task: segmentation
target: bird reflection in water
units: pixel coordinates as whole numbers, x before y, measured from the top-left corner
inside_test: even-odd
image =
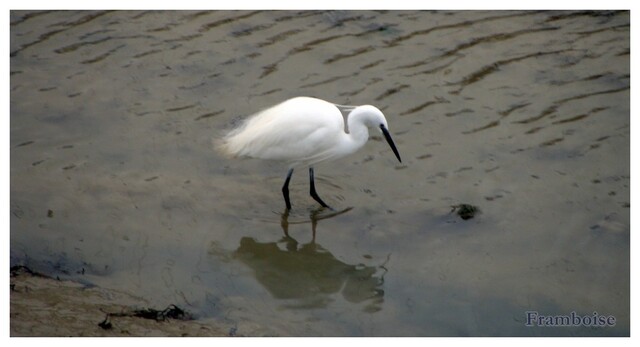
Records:
[[[243,237],[240,242],[240,246],[235,253],[235,257],[248,266],[254,271],[256,279],[267,289],[274,298],[289,301],[284,305],[290,308],[309,309],[326,307],[335,300],[334,295],[340,293],[345,300],[351,303],[365,303],[364,312],[376,312],[382,309],[384,292],[382,288],[386,271],[384,264],[380,266],[369,266],[362,264],[353,265],[342,262],[315,241],[316,229],[319,220],[333,217],[346,212],[351,208],[325,215],[320,214],[324,208],[310,212],[310,221],[312,228],[312,241],[302,245],[289,235],[289,213],[287,209],[281,216],[281,225],[285,236],[277,242],[259,242],[249,237]]]

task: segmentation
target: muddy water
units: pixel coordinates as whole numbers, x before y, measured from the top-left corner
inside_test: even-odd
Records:
[[[221,319],[245,335],[420,335],[629,335],[630,16],[628,12],[478,12],[328,11],[99,12],[15,11],[11,13],[11,261],[43,272],[130,293],[162,307],[175,303],[204,319]],[[280,190],[287,168],[278,163],[225,159],[212,150],[211,141],[247,115],[298,94],[314,96],[342,104],[375,104],[384,111],[404,162],[400,165],[378,134],[356,155],[316,167],[318,194],[337,211],[321,210],[309,196],[305,168],[295,171],[290,188],[293,210],[286,215]],[[538,311],[540,315],[599,314],[616,316],[616,327],[526,327],[525,311]],[[459,218],[450,207],[463,203],[477,206],[481,213],[466,221]]]

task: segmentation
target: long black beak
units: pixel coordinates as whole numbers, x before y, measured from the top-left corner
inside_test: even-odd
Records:
[[[399,161],[400,162],[402,162],[401,158],[397,149],[391,137],[389,132],[383,124],[381,124],[380,127],[383,133],[386,140],[390,146],[395,155]]]

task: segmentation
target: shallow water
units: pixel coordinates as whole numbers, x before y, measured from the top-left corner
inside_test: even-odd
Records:
[[[202,317],[222,319],[242,335],[356,336],[581,335],[629,335],[630,171],[630,21],[629,12],[437,11],[293,11],[133,12],[11,11],[11,261],[43,272],[132,293],[161,308],[174,303]],[[224,158],[211,149],[213,141],[245,116],[296,95],[316,96],[340,104],[373,104],[383,110],[403,160],[401,165],[379,135],[353,156],[316,167],[318,193],[337,211],[322,210],[309,196],[306,169],[295,171],[290,187],[293,210],[286,215],[280,190],[287,168],[279,163]],[[526,327],[526,310],[546,315],[599,314],[616,316],[616,327]],[[468,220],[461,220],[451,208],[463,202],[479,207],[481,213]]]

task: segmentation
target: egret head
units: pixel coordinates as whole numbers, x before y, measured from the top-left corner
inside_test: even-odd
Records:
[[[354,113],[349,117],[357,115],[366,126],[373,128],[378,128],[382,133],[385,139],[391,148],[398,160],[402,162],[398,151],[392,139],[388,129],[388,124],[384,115],[379,109],[371,105],[364,105],[356,108],[352,113]]]

